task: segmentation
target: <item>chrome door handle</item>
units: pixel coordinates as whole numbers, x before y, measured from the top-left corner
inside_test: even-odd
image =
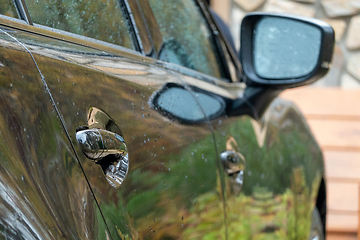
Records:
[[[76,138],[82,151],[86,157],[90,159],[96,163],[102,166],[105,175],[107,180],[113,187],[117,188],[121,185],[125,178],[128,172],[129,164],[127,148],[125,141],[121,136],[115,133],[106,130],[94,128],[90,129],[80,130],[76,132]]]
[[[115,133],[106,130],[98,129],[86,129],[88,130],[83,130],[76,132],[76,138],[79,144],[81,149],[86,157],[95,161],[96,162],[107,156],[111,154],[116,155],[127,156],[127,148],[124,139],[119,135]]]

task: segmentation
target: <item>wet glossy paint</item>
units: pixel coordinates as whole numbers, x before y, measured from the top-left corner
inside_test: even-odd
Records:
[[[5,33],[12,34],[8,29],[3,29],[0,35],[0,72],[1,76],[0,113],[0,209],[0,231],[2,239],[73,239],[96,238],[101,235],[105,235],[104,223],[95,204],[87,183],[68,141],[39,73],[34,63],[26,49]]]
[[[5,34],[1,34],[0,70],[2,75],[0,103],[1,119],[1,180],[3,205],[0,207],[2,234],[13,234],[14,238],[77,239],[191,239],[307,239],[310,229],[311,217],[323,171],[322,155],[299,111],[291,104],[278,99],[274,102],[259,121],[247,116],[229,117],[223,114],[206,116],[206,109],[197,98],[199,89],[210,97],[216,95],[225,99],[236,99],[243,91],[245,86],[226,83],[202,76],[198,78],[183,72],[181,67],[176,71],[167,70],[149,59],[130,52],[100,48],[96,44],[86,47],[72,42],[70,37],[60,41],[57,35],[45,30],[37,31],[29,26],[26,32],[19,29],[8,29],[9,34],[23,44],[33,54],[35,63],[25,48]],[[117,154],[127,152],[127,172],[116,187],[107,180],[109,165],[117,166],[120,160],[112,160],[106,165],[90,156],[77,140],[77,132],[100,128],[103,133],[97,136],[120,136],[126,147],[116,147]],[[181,86],[196,103],[189,106],[176,106],[189,108],[204,120],[195,122],[181,120],[169,111],[172,105],[167,106],[167,112],[153,104],[151,100],[169,84]],[[221,153],[233,153],[235,165],[222,163]],[[95,110],[102,113],[100,119],[91,115]],[[89,181],[88,185],[81,168]],[[96,206],[97,199],[101,211]]]
[[[84,52],[72,43],[54,50],[51,44],[41,46],[41,50],[33,45],[29,45],[34,57],[48,84],[50,90],[60,110],[80,160],[109,227],[113,239],[130,238],[134,239],[159,238],[195,238],[206,234],[220,240],[225,237],[223,190],[221,182],[222,171],[214,146],[213,138],[209,126],[206,122],[195,125],[186,125],[167,117],[157,109],[152,108],[148,101],[155,92],[169,82],[182,85],[181,79],[167,70],[115,56],[105,55],[101,52],[89,54],[85,63],[75,62],[83,57]],[[128,153],[129,171],[120,188],[116,189],[109,184],[100,165],[88,160],[76,140],[75,135],[78,127],[89,126],[88,113],[90,108],[98,108],[110,116],[118,127],[126,143]],[[15,37],[29,43],[42,41],[42,37],[33,36],[36,39],[26,40],[20,32]],[[197,204],[202,193],[206,193],[209,204],[203,205]],[[203,218],[200,213],[206,210],[214,215],[210,218]],[[194,109],[199,107],[194,105]]]
[[[214,130],[217,147],[222,155],[228,155],[229,152],[238,153],[237,164],[225,165],[223,170],[232,169],[235,174],[227,174],[225,192],[226,200],[228,239],[308,239],[310,233],[312,213],[315,206],[321,179],[324,175],[323,157],[321,151],[312,134],[304,118],[294,104],[277,98],[269,107],[262,117],[257,121],[247,116],[233,117],[220,117],[211,121]],[[239,175],[244,168],[243,176]],[[220,91],[214,87],[214,92]],[[244,166],[238,164],[244,161]]]

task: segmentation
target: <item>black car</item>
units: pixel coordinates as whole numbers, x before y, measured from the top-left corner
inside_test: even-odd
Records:
[[[0,225],[1,239],[300,239],[324,239],[326,215],[326,184],[322,154],[304,118],[293,103],[276,98],[285,89],[309,84],[324,76],[330,68],[335,34],[329,25],[318,20],[282,14],[256,13],[247,15],[242,22],[240,61],[215,23],[205,3],[199,0],[35,0],[2,0],[0,4]]]

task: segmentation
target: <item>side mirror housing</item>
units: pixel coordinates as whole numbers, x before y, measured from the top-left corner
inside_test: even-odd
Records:
[[[285,14],[267,13],[250,13],[243,19],[241,27],[241,49],[240,58],[246,78],[246,83],[248,86],[283,89],[296,87],[312,83],[324,76],[329,70],[332,58],[334,45],[334,31],[330,25],[322,21],[316,19]]]
[[[322,21],[316,19],[286,14],[268,13],[252,13],[245,16],[242,22],[241,29],[241,41],[240,60],[244,71],[246,87],[243,96],[233,101],[231,107],[228,112],[228,116],[236,116],[244,114],[249,115],[255,119],[260,119],[270,103],[275,98],[285,89],[297,87],[312,83],[324,76],[329,70],[333,54],[334,42],[334,31],[330,25]]]

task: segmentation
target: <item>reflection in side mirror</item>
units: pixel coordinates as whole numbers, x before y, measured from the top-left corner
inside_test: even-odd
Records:
[[[287,14],[267,13],[252,13],[246,15],[241,24],[241,60],[244,73],[246,76],[246,84],[250,86],[282,89],[300,86],[312,83],[324,76],[329,70],[332,58],[334,45],[334,31],[330,25],[317,19],[309,18]]]
[[[160,111],[163,115],[177,120],[181,123],[189,124],[202,122],[206,122],[206,116],[209,118],[213,118],[218,116],[223,113],[225,108],[225,104],[221,98],[200,92],[195,92],[196,101],[192,94],[181,86],[172,83],[168,83],[158,92],[156,94],[151,101],[152,104],[155,109]]]
[[[315,68],[320,54],[321,38],[321,32],[319,28],[304,22],[297,21],[290,19],[275,17],[263,17],[256,25],[254,32],[254,60],[255,70],[258,75],[263,78],[279,79],[290,78],[297,78],[310,74]]]

